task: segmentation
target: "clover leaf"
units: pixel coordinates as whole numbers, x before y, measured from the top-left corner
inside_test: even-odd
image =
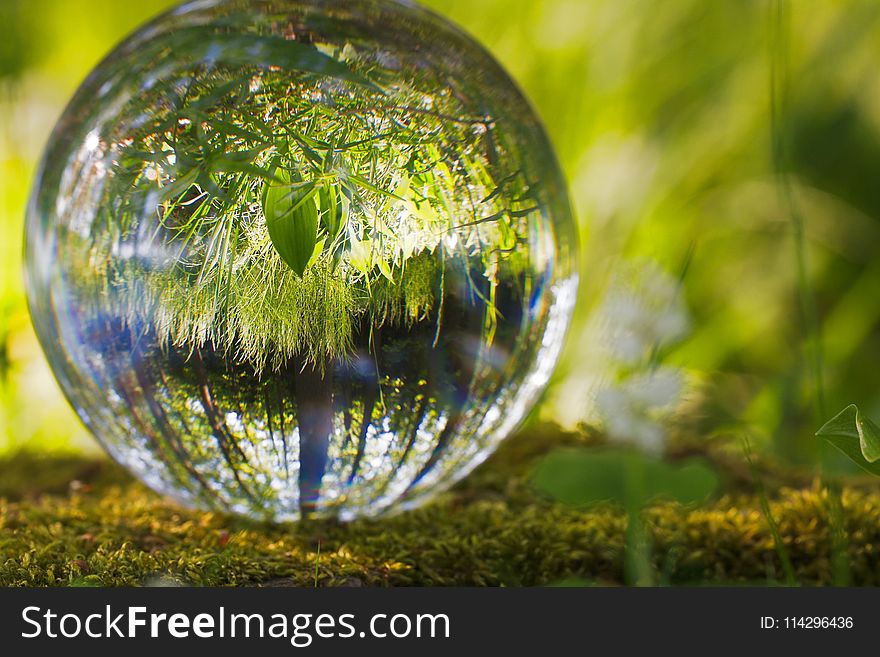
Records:
[[[817,436],[823,438],[833,445],[863,469],[872,474],[880,476],[880,427],[868,418],[863,416],[856,405],[852,404],[846,408],[820,428],[816,433]]]

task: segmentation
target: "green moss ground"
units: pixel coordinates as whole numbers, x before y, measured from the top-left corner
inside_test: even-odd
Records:
[[[259,525],[224,516],[187,511],[148,491],[107,460],[20,454],[0,461],[0,585],[128,585],[177,582],[201,585],[391,586],[396,585],[540,585],[571,581],[622,584],[626,518],[612,506],[574,510],[540,498],[528,483],[535,459],[554,446],[590,442],[585,437],[561,433],[548,427],[536,427],[510,440],[494,457],[455,489],[427,507],[379,521],[361,521],[346,525],[316,522],[293,526]],[[783,571],[748,474],[721,450],[703,450],[721,473],[728,495],[695,509],[659,502],[647,512],[658,582],[664,584],[776,584]],[[800,584],[831,583],[831,540],[825,498],[813,480],[761,463],[761,476],[770,493],[772,510]],[[880,494],[872,483],[856,480],[842,491],[852,584],[880,585]]]

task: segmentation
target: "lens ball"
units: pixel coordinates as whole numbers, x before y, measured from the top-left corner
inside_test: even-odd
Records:
[[[111,455],[149,486],[190,506],[280,522],[312,516],[346,520],[416,505],[451,485],[485,459],[528,413],[552,374],[573,309],[577,286],[575,230],[563,177],[541,123],[517,87],[486,51],[449,22],[408,2],[354,0],[201,0],[168,12],[131,35],[90,74],[67,107],[47,146],[29,206],[26,233],[26,274],[32,318],[50,365],[81,419]]]

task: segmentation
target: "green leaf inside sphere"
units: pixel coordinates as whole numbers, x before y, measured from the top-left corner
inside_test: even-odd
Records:
[[[303,183],[286,171],[280,171],[276,176],[276,180],[266,186],[263,201],[263,208],[270,239],[275,249],[287,265],[301,277],[314,254],[317,241],[318,223],[318,209],[315,203],[317,188],[314,182]]]

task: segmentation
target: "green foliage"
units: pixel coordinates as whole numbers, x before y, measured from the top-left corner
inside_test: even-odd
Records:
[[[380,279],[373,285],[371,299],[372,308],[371,313],[378,325],[404,322],[410,324],[427,319],[435,303],[435,294],[438,288],[437,282],[439,265],[433,257],[426,256],[414,258],[408,261],[404,269],[395,276]]]
[[[431,256],[413,257],[393,280],[382,278],[372,286],[372,293],[368,298],[363,289],[349,284],[328,262],[314,264],[299,276],[279,258],[267,238],[255,255],[262,256],[240,266],[227,283],[221,269],[216,269],[196,287],[173,273],[154,280],[155,285],[132,287],[133,275],[112,272],[106,296],[125,317],[138,313],[130,304],[153,304],[157,333],[163,344],[189,349],[207,344],[234,345],[233,356],[260,369],[265,367],[276,368],[298,355],[308,362],[319,364],[350,352],[355,327],[366,315],[373,324],[423,321],[431,316],[439,289],[436,263]],[[128,286],[127,294],[115,295],[112,291],[120,286]]]
[[[362,312],[362,302],[357,295],[359,291],[331,272],[326,265],[311,267],[300,277],[281,260],[269,258],[271,246],[263,245],[262,250],[271,264],[254,262],[240,268],[234,277],[222,279],[219,272],[194,289],[174,274],[167,277],[161,296],[155,297],[155,320],[159,342],[189,349],[211,343],[225,346],[233,357],[252,364],[258,371],[266,367],[278,368],[296,355],[311,363],[320,364],[350,352],[354,323]],[[155,290],[147,289],[145,295],[156,294]],[[225,288],[218,288],[221,279]]]
[[[327,360],[350,356],[351,336],[363,325],[429,320],[435,297],[443,298],[447,259],[466,269],[471,296],[485,305],[488,327],[496,324],[495,290],[502,275],[519,282],[530,263],[526,228],[540,209],[538,185],[517,169],[523,155],[492,116],[470,117],[471,105],[445,91],[447,82],[434,70],[412,64],[412,75],[378,96],[367,77],[395,79],[396,73],[377,64],[371,51],[360,52],[354,44],[301,44],[273,38],[242,36],[270,55],[267,60],[238,57],[239,41],[223,39],[222,57],[206,68],[202,58],[192,57],[192,78],[182,90],[175,80],[158,82],[122,111],[140,116],[145,103],[156,109],[148,122],[128,127],[122,120],[106,138],[115,157],[99,219],[77,282],[101,303],[111,302],[133,325],[159,316],[157,332],[160,342],[191,349],[208,343],[258,368],[275,367],[295,356],[322,368]],[[114,257],[119,243],[150,232],[158,250],[177,254],[177,261],[164,268]],[[181,33],[181,66],[187,66],[191,32]],[[339,84],[317,83],[313,73],[327,71]],[[271,63],[286,55],[285,71]],[[423,264],[432,257],[444,264],[433,268]],[[487,130],[497,133],[489,143],[482,136]]]
[[[880,428],[869,418],[863,416],[856,405],[852,404],[846,408],[820,428],[815,434],[833,445],[863,469],[875,475],[880,476],[880,433]]]

